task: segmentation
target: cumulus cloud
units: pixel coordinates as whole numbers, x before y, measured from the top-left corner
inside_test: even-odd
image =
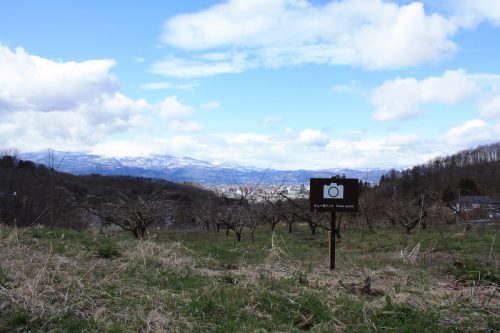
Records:
[[[400,5],[379,0],[366,1],[362,0],[331,1],[324,4],[318,4],[305,0],[230,0],[195,13],[175,16],[165,22],[160,38],[164,44],[195,52],[195,59],[182,59],[170,57],[153,65],[153,71],[172,76],[186,77],[205,76],[226,73],[236,73],[255,66],[267,66],[271,67],[311,63],[320,64],[345,64],[374,69],[396,68],[437,61],[456,52],[456,45],[451,39],[461,26],[461,22],[435,13],[427,14],[421,2]],[[211,50],[239,50],[230,59],[208,59],[202,55],[212,55]]]
[[[461,19],[468,23],[473,25],[478,23],[484,20],[487,20],[500,27],[500,2],[496,1],[488,0],[454,0],[451,4],[457,10],[459,15],[461,15]]]
[[[460,125],[450,129],[439,138],[442,143],[456,151],[457,150],[463,149],[478,145],[497,141],[500,136],[500,123],[494,124],[490,124],[483,120],[479,119],[475,119],[464,122]]]
[[[103,95],[91,101],[85,102],[69,110],[40,112],[35,110],[27,110],[11,112],[4,115],[0,121],[0,143],[6,146],[13,147],[26,151],[31,151],[51,147],[69,150],[84,149],[101,141],[111,134],[146,127],[151,125],[150,119],[145,114],[152,107],[143,100],[133,100],[118,93],[111,95]]]
[[[222,133],[214,134],[202,133],[177,135],[169,138],[150,137],[116,141],[97,145],[95,150],[107,155],[114,153],[123,154],[123,150],[116,147],[121,146],[129,147],[131,151],[138,151],[143,146],[152,154],[169,154],[177,156],[188,156],[207,161],[216,161],[223,164],[233,164],[236,160],[239,165],[283,169],[322,169],[342,167],[354,168],[395,167],[406,167],[419,163],[423,163],[434,157],[451,153],[479,144],[495,141],[500,136],[500,124],[489,124],[484,121],[476,119],[464,123],[441,135],[423,138],[412,133],[400,133],[385,135],[377,135],[362,133],[355,138],[344,139],[333,137],[314,129],[307,129],[297,133],[290,130],[280,134],[270,135],[250,132],[242,133]],[[310,146],[314,141],[303,140],[306,138],[322,138],[324,144]]]
[[[4,112],[7,111],[24,110],[28,109],[43,112],[69,110],[84,101],[92,100],[104,93],[112,94],[118,90],[118,84],[114,75],[110,73],[111,67],[116,63],[112,60],[92,60],[80,62],[58,62],[28,54],[23,48],[17,48],[13,51],[7,47],[0,44],[0,93],[0,104]]]
[[[290,169],[323,169],[341,167],[385,167],[408,166],[414,163],[425,162],[427,158],[436,156],[439,152],[433,142],[426,143],[412,134],[403,134],[378,137],[363,136],[355,140],[348,140],[327,138],[327,144],[313,147],[307,143],[300,141],[300,135],[294,135],[291,139],[288,135],[268,135],[249,132],[245,133],[232,133],[179,135],[169,138],[141,138],[128,141],[119,140],[116,144],[109,143],[99,145],[96,151],[105,155],[116,154],[122,154],[126,152],[116,146],[124,146],[129,147],[131,151],[137,151],[143,145],[147,147],[147,151],[156,154],[171,154],[177,156],[189,156],[208,161],[216,161],[223,164],[233,164],[236,160],[239,165],[267,168]]]
[[[301,143],[312,146],[323,146],[327,144],[328,142],[328,138],[325,134],[318,130],[310,129],[306,129],[302,131],[301,131],[298,137],[298,141]]]
[[[191,115],[193,111],[192,107],[185,105],[178,101],[176,96],[172,96],[166,98],[159,103],[159,108],[161,117],[165,119],[175,119],[184,118]]]
[[[114,60],[93,60],[78,62],[69,62],[55,61],[30,54],[20,47],[14,50],[0,44],[0,115],[0,143],[5,146],[18,148],[22,150],[31,150],[52,147],[71,150],[78,149],[94,144],[112,134],[148,125],[147,113],[151,110],[151,106],[142,99],[134,100],[119,93],[117,80],[110,70],[114,64]]]
[[[427,104],[438,104],[453,105],[470,97],[479,92],[479,88],[474,79],[468,76],[464,70],[449,71],[445,72],[443,76],[439,77],[430,77],[422,80],[418,80],[414,78],[398,78],[394,80],[384,82],[381,86],[374,89],[371,94],[371,103],[376,109],[373,117],[377,120],[383,121],[407,119],[419,115],[423,113],[422,105]]]
[[[192,107],[184,104],[179,101],[176,96],[170,96],[161,101],[158,105],[160,116],[166,123],[169,129],[175,132],[197,132],[201,131],[204,127],[199,123],[188,119],[194,111]]]
[[[175,132],[196,132],[202,129],[202,125],[189,119],[193,109],[179,102],[175,96],[168,97],[156,104],[151,104],[143,99],[133,99],[120,93],[117,80],[110,70],[115,62],[111,60],[93,60],[78,62],[62,62],[31,55],[20,47],[13,51],[0,44],[0,129],[0,144],[5,147],[14,147],[24,151],[31,151],[49,147],[68,150],[82,150],[109,139],[110,135],[157,128],[161,130],[161,126]],[[165,120],[163,124],[154,119],[158,116]]]

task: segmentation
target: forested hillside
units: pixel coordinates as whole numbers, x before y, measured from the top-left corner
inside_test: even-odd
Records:
[[[397,196],[414,197],[425,191],[437,192],[441,199],[447,203],[457,198],[459,194],[464,195],[486,195],[496,199],[500,199],[500,142],[497,143],[483,146],[472,149],[465,150],[449,156],[436,158],[424,164],[399,172],[392,170],[380,179],[380,188],[393,195],[395,191]]]
[[[208,198],[214,193],[190,185],[175,183],[160,179],[122,176],[103,176],[99,175],[77,176],[57,171],[51,168],[28,161],[21,160],[12,155],[5,155],[0,158],[0,223],[13,224],[20,226],[38,223],[51,226],[68,227],[75,229],[83,229],[96,220],[96,216],[100,216],[101,220],[106,218],[103,214],[103,208],[114,208],[113,215],[118,213],[118,204],[129,207],[156,199],[155,203],[160,202],[159,198],[168,203],[169,207],[176,206],[175,214],[179,214],[195,201]],[[142,213],[153,208],[142,207]]]

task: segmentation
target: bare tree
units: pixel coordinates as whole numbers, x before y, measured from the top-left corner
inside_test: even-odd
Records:
[[[215,230],[217,222],[215,211],[211,198],[209,198],[207,203],[201,201],[195,202],[191,204],[189,212],[191,216],[192,221],[201,226],[208,231],[212,229]]]
[[[427,217],[427,211],[424,206],[423,197],[422,195],[418,200],[414,200],[408,203],[404,203],[398,202],[393,206],[390,212],[386,216],[390,219],[392,223],[398,223],[404,227],[407,234],[411,234],[411,230],[420,223]]]
[[[155,222],[164,220],[168,216],[174,216],[175,212],[178,207],[178,202],[171,199],[169,193],[161,189],[146,194],[128,195],[122,193],[114,200],[103,202],[99,211],[94,213],[97,214],[107,222],[118,226],[125,230],[132,232],[136,238],[143,239],[147,233],[149,225]]]
[[[226,227],[226,235],[229,235],[229,230],[232,230],[235,234],[235,241],[241,241],[241,237],[243,229],[246,225],[245,213],[244,209],[241,205],[236,204],[229,206],[220,206],[217,214],[218,228],[222,225]]]

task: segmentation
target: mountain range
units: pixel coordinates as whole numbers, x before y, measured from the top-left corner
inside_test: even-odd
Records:
[[[268,169],[231,165],[222,165],[186,157],[177,157],[169,155],[159,155],[128,157],[110,157],[82,152],[65,152],[49,150],[20,154],[21,158],[52,167],[60,171],[78,175],[92,174],[111,175],[122,175],[153,178],[161,178],[176,182],[194,182],[205,186],[261,184],[265,185],[288,184],[308,184],[310,178],[327,178],[337,175],[344,175],[349,178],[357,178],[372,183],[377,183],[388,170],[382,169],[361,169],[337,168],[318,170],[284,170]]]

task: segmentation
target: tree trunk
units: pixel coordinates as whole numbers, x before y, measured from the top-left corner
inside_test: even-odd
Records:
[[[139,239],[143,239],[145,234],[147,230],[143,225],[138,225],[134,228],[133,233],[135,238]]]

